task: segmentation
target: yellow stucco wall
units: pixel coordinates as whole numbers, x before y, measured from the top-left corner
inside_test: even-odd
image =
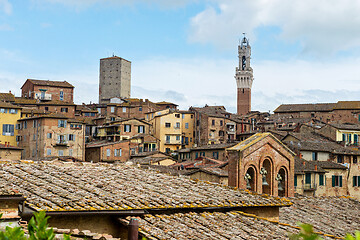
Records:
[[[346,136],[346,140],[345,141],[350,143],[353,144],[354,144],[354,140],[355,136],[353,135],[357,135],[358,136],[358,140],[357,142],[359,145],[360,138],[359,140],[360,135],[360,131],[350,130],[337,130],[336,133],[336,141],[343,141],[343,134],[347,135]],[[349,134],[351,137],[351,141],[349,141]]]
[[[194,122],[194,115],[192,119],[191,117],[192,113],[172,112],[173,113],[157,115],[157,113],[154,114],[158,116],[151,120],[153,128],[153,132],[154,136],[160,140],[159,150],[164,152],[167,148],[173,151],[181,148],[182,141],[182,137],[188,137],[188,144],[184,147],[192,147],[194,139],[193,140]],[[166,140],[166,136],[170,136],[170,140],[168,143]],[[166,127],[166,123],[170,123],[170,127]],[[179,127],[176,126],[178,122]]]
[[[0,107],[0,109],[5,109],[6,113],[1,111],[0,112],[0,144],[5,144],[5,142],[10,142],[10,145],[15,146],[17,146],[16,137],[17,133],[18,135],[18,131],[16,128],[17,120],[20,119],[21,113],[21,109],[13,108]],[[3,125],[5,124],[10,124],[14,126],[14,134],[13,136],[7,135],[3,135]],[[13,109],[17,110],[17,113],[9,113],[10,108],[11,109]]]

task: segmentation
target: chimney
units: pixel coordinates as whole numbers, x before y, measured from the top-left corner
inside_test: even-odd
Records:
[[[319,170],[318,169],[317,165],[315,165],[315,171]]]
[[[138,240],[138,236],[139,222],[137,218],[131,218],[131,219],[128,225],[128,240]]]
[[[9,90],[10,95],[11,94],[11,90]]]
[[[306,163],[304,162],[306,161],[303,161],[303,165],[304,167]]]

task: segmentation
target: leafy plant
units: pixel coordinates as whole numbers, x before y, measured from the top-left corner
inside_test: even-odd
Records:
[[[360,232],[358,231],[355,232],[355,237],[348,233],[345,238],[345,240],[360,240]]]
[[[48,226],[47,222],[50,217],[46,217],[46,213],[43,211],[39,212],[35,212],[33,217],[32,217],[28,223],[28,226],[29,238],[26,237],[24,232],[22,228],[20,227],[11,227],[7,226],[4,232],[0,232],[0,240],[53,240],[55,236],[54,232],[52,228],[48,228]],[[70,240],[70,236],[64,234],[64,240]],[[2,216],[2,214],[0,214],[0,219]]]
[[[305,224],[299,223],[298,224],[300,227],[300,232],[297,234],[292,234],[288,237],[292,240],[322,240],[322,239],[318,234],[314,233],[313,226],[309,224]]]

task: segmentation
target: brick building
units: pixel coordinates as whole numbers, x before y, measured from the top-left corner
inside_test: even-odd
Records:
[[[42,101],[46,101],[55,100],[71,103],[73,103],[74,86],[66,81],[57,81],[43,80],[27,79],[21,88],[22,91],[21,96],[24,98],[34,99],[38,99]]]
[[[228,167],[229,171],[229,186],[237,187],[243,189],[247,189],[259,193],[264,193],[276,196],[285,196],[290,197],[294,196],[294,153],[270,133],[258,133],[232,147],[227,149],[229,159],[229,163]]]
[[[275,116],[279,117],[292,118],[311,118],[330,123],[330,122],[343,123],[359,123],[360,117],[360,101],[339,101],[336,103],[327,103],[305,104],[282,104],[276,109],[274,111]]]
[[[111,142],[105,141],[97,142],[93,142],[86,144],[85,156],[85,160],[89,162],[124,162],[130,159],[130,148],[135,147],[137,144],[129,142],[131,140],[125,140],[121,141]]]
[[[41,116],[28,118],[19,119],[19,131],[18,135],[19,141],[19,147],[23,147],[22,159],[32,159],[36,160],[45,159],[50,159],[58,157],[67,156],[75,158],[80,160],[84,160],[85,152],[85,129],[82,123],[73,119],[70,119],[61,114],[50,114]]]

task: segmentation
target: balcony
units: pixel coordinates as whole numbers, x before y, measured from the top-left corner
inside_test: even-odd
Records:
[[[55,145],[56,146],[68,146],[68,142],[64,140],[59,140],[61,141],[57,141]]]

